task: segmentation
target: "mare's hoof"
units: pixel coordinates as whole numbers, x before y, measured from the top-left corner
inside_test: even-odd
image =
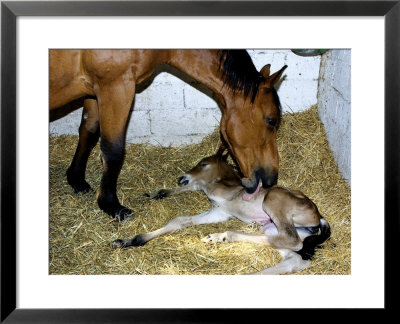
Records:
[[[131,220],[133,217],[133,211],[130,209],[122,206],[116,210],[113,216],[114,217],[121,223]]]
[[[92,191],[92,189],[90,185],[85,181],[84,176],[79,175],[70,168],[69,168],[66,173],[67,177],[67,181],[69,185],[73,188],[75,193],[88,193],[88,192]]]
[[[85,194],[90,192],[93,191],[90,185],[85,181],[77,183],[69,183],[74,190],[75,193],[80,193]]]
[[[120,222],[123,222],[127,220],[132,218],[133,214],[132,210],[121,205],[118,200],[114,194],[109,193],[104,194],[99,190],[97,194],[97,198],[98,206],[106,213]]]
[[[106,213],[118,221],[118,222],[123,223],[127,221],[132,219],[134,215],[132,210],[124,207],[122,206],[118,208],[114,209],[111,210],[111,209],[102,208],[102,206],[100,206],[100,210],[101,209]]]

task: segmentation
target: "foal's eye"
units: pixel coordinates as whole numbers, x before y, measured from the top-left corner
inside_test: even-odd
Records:
[[[200,165],[201,167],[205,167],[208,166],[208,163],[202,162]]]
[[[278,124],[277,123],[278,120],[274,118],[268,118],[267,116],[266,121],[268,126],[274,127]]]

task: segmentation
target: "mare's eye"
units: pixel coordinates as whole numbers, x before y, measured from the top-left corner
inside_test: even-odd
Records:
[[[208,163],[202,162],[200,165],[201,167],[205,167],[208,166]]]
[[[268,126],[274,127],[278,124],[277,123],[278,120],[274,118],[268,118],[267,116],[266,121]]]

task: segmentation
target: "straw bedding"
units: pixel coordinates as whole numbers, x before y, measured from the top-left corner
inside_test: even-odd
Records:
[[[194,215],[209,209],[210,205],[205,195],[199,192],[182,194],[159,201],[150,201],[142,194],[176,186],[177,178],[197,163],[201,158],[216,152],[219,144],[219,134],[217,130],[197,145],[165,148],[141,144],[127,146],[126,158],[118,183],[118,196],[122,204],[134,210],[135,218],[120,225],[98,208],[94,192],[87,194],[74,194],[73,190],[67,183],[65,173],[72,159],[77,141],[77,136],[50,137],[50,142],[49,273],[54,274],[210,274],[237,274],[258,271],[280,262],[280,254],[273,249],[250,243],[203,243],[200,239],[210,233],[234,230],[257,233],[257,226],[245,224],[236,220],[224,223],[196,226],[154,239],[142,247],[125,250],[113,250],[109,243],[118,238],[128,238],[137,234],[157,229],[176,216]],[[311,266],[297,274],[324,274],[343,275],[350,274],[351,227],[350,188],[339,172],[327,142],[323,126],[318,117],[317,107],[313,107],[302,113],[284,114],[278,136],[280,159],[279,185],[301,190],[316,203],[321,213],[331,225],[332,237],[317,250]],[[99,159],[99,145],[96,146],[88,162],[86,177],[92,188],[98,188],[102,171]]]

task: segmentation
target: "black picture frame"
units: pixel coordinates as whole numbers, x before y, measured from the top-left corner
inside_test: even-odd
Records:
[[[400,149],[399,144],[400,76],[400,0],[394,1],[142,1],[62,2],[58,1],[26,2],[5,1],[1,3],[1,243],[1,322],[8,323],[95,323],[162,322],[187,323],[239,321],[245,310],[216,309],[212,310],[158,309],[17,309],[16,275],[17,271],[16,262],[16,166],[17,162],[16,149],[16,19],[20,16],[385,16],[385,157],[385,177],[384,181],[385,195],[385,305],[384,310],[386,314],[397,306],[394,293],[399,281],[392,259],[399,253],[394,240],[399,237],[400,222],[399,217],[399,161]],[[260,314],[263,310],[246,310],[252,313],[250,319],[262,319],[265,315]],[[312,287],[322,299],[325,293],[322,287]],[[371,178],[371,190],[374,182],[373,165],[370,173],[365,176]],[[140,293],[132,292],[133,298],[140,298]],[[372,238],[368,244],[374,244]],[[305,313],[311,317],[313,313]]]

